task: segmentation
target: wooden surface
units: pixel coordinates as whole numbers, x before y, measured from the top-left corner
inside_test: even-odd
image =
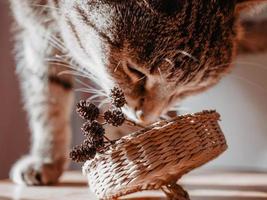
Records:
[[[190,195],[192,200],[260,200],[267,199],[267,174],[259,173],[225,172],[208,172],[210,173],[191,174],[184,177],[181,181]],[[8,180],[0,181],[0,200],[75,200],[92,200],[96,199],[87,187],[86,179],[82,176],[80,172],[67,172],[62,178],[59,184],[55,186],[44,187],[28,187],[15,185]],[[123,199],[140,200],[165,200],[164,195],[159,191],[147,191],[149,192],[140,193],[129,196]]]

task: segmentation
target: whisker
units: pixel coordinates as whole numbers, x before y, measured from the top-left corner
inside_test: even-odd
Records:
[[[64,52],[68,51],[67,50],[63,42],[61,41],[53,35],[50,35],[48,39],[50,42],[50,43],[56,45],[54,46],[59,48],[58,49]]]
[[[59,44],[63,46],[64,46],[64,42],[57,37],[58,36],[52,35],[51,34],[51,38]]]
[[[227,62],[229,63],[217,64],[219,65],[210,66],[210,68],[215,68],[222,67],[228,65],[235,64],[235,62]]]
[[[91,94],[99,94],[100,96],[100,94],[104,97],[108,97],[107,94],[104,93],[95,89],[81,88],[75,89],[78,91],[82,91],[87,92]]]
[[[238,60],[231,62],[217,65],[213,66],[213,68],[215,67],[219,67],[227,65],[235,64],[239,64],[250,65],[255,66],[261,68],[265,70],[267,70],[267,67],[263,67],[266,65],[257,63],[242,61],[236,61]]]
[[[99,104],[100,109],[101,108],[105,105],[110,103],[109,102],[108,100],[105,100],[103,101]]]
[[[119,61],[116,67],[113,72],[115,73],[118,69],[121,63],[121,61]]]
[[[259,84],[257,84],[257,83],[250,80],[246,78],[239,75],[233,74],[233,73],[229,75],[231,76],[242,81],[247,83],[248,84],[252,86],[254,86],[259,89],[263,91],[265,93],[267,93],[267,89]]]
[[[172,69],[175,65],[174,62],[168,58],[165,58],[164,60],[171,65]]]
[[[86,89],[89,89],[94,90],[95,93],[101,92],[102,93],[105,95],[106,95],[105,91],[102,89],[97,89],[92,87],[91,85],[87,84],[76,78],[75,77],[75,81],[82,85],[86,87]]]
[[[88,78],[92,75],[87,72],[87,71],[79,69],[78,67],[78,69],[68,64],[56,62],[49,62],[49,63],[54,65],[55,66],[60,66],[68,68],[73,70],[73,73],[75,71],[88,76]]]
[[[75,89],[75,92],[82,92],[90,94],[95,94],[95,96],[97,95],[99,97],[106,99],[108,99],[108,95],[106,94],[104,90],[100,89],[96,89],[80,80],[76,78],[75,77],[75,81],[82,85],[86,87],[87,88],[79,88]],[[89,98],[91,102],[98,103],[104,101],[102,100],[96,100],[91,98],[91,99]],[[105,101],[109,102],[108,100]]]
[[[91,79],[87,76],[76,71],[68,70],[63,71],[58,73],[59,76],[66,75],[72,75],[81,77],[86,78],[90,80]]]
[[[59,51],[63,52],[66,50],[64,49],[63,49],[52,41],[51,39],[48,39],[49,43],[50,46]]]
[[[75,92],[80,92],[84,93],[91,94],[91,93],[85,90],[78,88],[79,89],[74,89]]]
[[[261,68],[265,70],[267,70],[267,67],[263,67],[266,65],[263,64],[250,62],[244,61],[235,61],[236,64],[240,64],[249,65]]]
[[[177,112],[182,111],[189,112],[193,110],[189,108],[184,107],[186,108],[176,107],[178,108],[174,108],[167,110],[170,111],[176,111]]]
[[[77,69],[73,67],[68,64],[67,62],[65,63],[62,61],[57,60],[53,59],[55,60],[49,59],[43,59],[49,63],[49,64],[62,66],[68,68],[75,69],[75,70]]]
[[[160,75],[161,81],[165,80],[163,78],[162,72],[160,68],[161,67],[157,67],[157,69]]]
[[[75,77],[75,81],[83,86],[87,88],[94,88],[92,87],[88,84],[76,78]]]
[[[71,66],[74,65],[69,63],[71,62],[65,63],[61,61],[58,61],[54,59],[56,61],[51,61],[51,59],[46,59],[49,63],[54,65],[59,66],[65,67],[73,70],[70,71],[74,72],[78,72],[81,76],[83,74],[84,76],[82,77],[86,77],[86,78],[91,80],[95,82],[96,84],[97,82],[97,78],[92,74],[84,68],[82,68],[78,66]],[[67,71],[63,71],[63,75],[65,72]],[[74,74],[69,74],[72,75],[76,75]]]
[[[73,91],[77,92],[81,92],[89,94],[97,94],[99,98],[100,97],[105,97],[105,94],[101,94],[96,91],[91,91],[84,88],[78,88]],[[92,100],[95,98],[90,99]]]
[[[61,59],[65,61],[65,60],[69,60],[70,58],[70,54],[69,56],[67,52],[66,54],[59,54],[61,55],[57,54],[55,55],[54,58]],[[52,58],[53,58],[53,57],[52,56]]]
[[[136,83],[140,81],[141,81],[147,77],[145,76],[144,76],[140,78],[136,81]]]
[[[196,62],[199,63],[199,59],[198,59],[194,56],[187,52],[183,50],[177,50],[177,52],[186,56],[190,58]]]
[[[93,95],[88,98],[90,101],[94,101],[92,100],[102,97],[101,95],[97,94]]]
[[[44,59],[47,61],[51,64],[60,66],[68,68],[78,72],[80,72],[90,76],[91,75],[90,72],[89,72],[86,70],[77,66],[73,66],[66,62],[65,64],[63,61],[62,61],[54,59]]]
[[[88,100],[94,103],[98,103],[102,104],[104,102],[106,104],[110,103],[109,102],[108,100],[97,100],[97,98],[103,98],[104,96],[104,99],[107,99],[104,95],[100,94],[102,95],[98,94],[100,95],[93,95],[95,96],[94,98],[90,97],[89,96]],[[75,89],[74,92],[81,92],[89,94],[95,94],[91,92],[86,91],[88,90],[79,89]]]
[[[94,100],[95,103],[99,103],[105,101],[109,103],[110,103],[109,100],[101,99],[97,100]]]
[[[72,70],[67,70],[59,72],[57,76],[68,75],[76,76],[80,77],[85,78],[96,83],[97,83],[97,78],[84,68],[82,68],[78,66],[73,66],[74,64],[70,62],[67,62],[58,58],[49,58],[45,60],[47,61],[51,64],[52,64],[65,67],[70,69]],[[102,97],[100,96],[107,98],[107,93],[102,89],[95,89],[89,85],[83,82],[76,78],[75,81],[86,87],[87,88],[80,88],[75,90],[78,91],[93,94],[98,94],[99,97]]]

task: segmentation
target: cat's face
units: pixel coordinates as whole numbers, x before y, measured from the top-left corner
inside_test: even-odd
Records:
[[[111,87],[114,81],[124,90],[129,105],[137,114],[139,118],[148,123],[155,120],[172,105],[186,96],[202,91],[216,83],[223,74],[229,69],[235,50],[237,36],[238,37],[236,0],[206,0],[118,0],[66,0],[61,3],[65,5],[64,16],[65,24],[63,28],[69,33],[64,38],[77,61],[83,65],[87,65],[104,87]]]

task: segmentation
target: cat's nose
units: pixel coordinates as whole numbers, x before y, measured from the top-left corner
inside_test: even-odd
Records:
[[[157,119],[157,117],[156,116],[148,115],[144,112],[142,110],[138,110],[136,111],[136,115],[137,119],[142,123],[140,124],[147,125],[148,125],[156,121]]]
[[[139,120],[141,124],[146,125],[148,125],[154,122],[155,120],[147,115],[141,110],[137,110],[136,112],[136,116],[138,120]]]
[[[141,110],[136,110],[135,113],[138,120],[143,121],[143,111]]]
[[[141,124],[145,125],[149,125],[155,122],[159,119],[159,115],[155,115],[151,113],[152,114],[148,114],[140,110],[136,112],[136,115],[138,119],[141,123]]]
[[[162,109],[160,109],[160,105],[156,105],[155,102],[150,102],[150,106],[149,106],[145,104],[142,107],[136,108],[135,113],[137,118],[142,124],[147,125],[151,124],[157,121],[159,118],[162,111]]]

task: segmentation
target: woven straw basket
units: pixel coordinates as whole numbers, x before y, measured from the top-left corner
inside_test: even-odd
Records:
[[[83,171],[87,176],[91,190],[101,199],[112,199],[136,192],[146,190],[155,190],[162,189],[162,187],[176,182],[184,174],[202,165],[218,156],[227,149],[225,138],[218,124],[220,115],[214,111],[204,111],[192,115],[180,116],[172,120],[159,122],[149,127],[131,134],[120,139],[104,154],[99,154],[92,160],[86,162],[83,167]]]

